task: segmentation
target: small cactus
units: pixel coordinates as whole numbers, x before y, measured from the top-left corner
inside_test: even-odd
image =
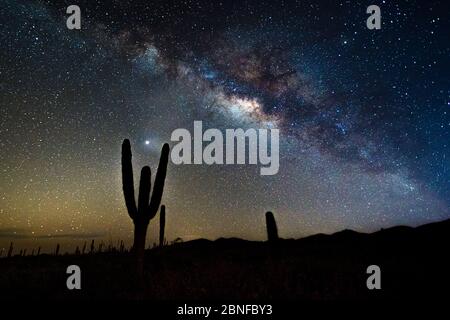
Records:
[[[38,247],[37,256],[39,256],[41,251],[41,247]]]
[[[166,219],[165,210],[165,205],[162,205],[160,211],[160,226],[159,241],[159,245],[160,247],[164,246],[164,242],[165,226],[165,217]]]
[[[84,255],[86,251],[87,243],[86,241],[85,241],[83,246],[81,254]]]
[[[90,253],[93,254],[95,249],[95,242],[96,241],[92,240],[90,248]]]
[[[59,254],[60,249],[60,245],[58,242],[56,248],[55,252],[55,256],[58,256]]]
[[[13,242],[11,242],[10,245],[8,252],[7,258],[8,256],[8,258],[12,257],[13,251]]]
[[[272,212],[266,212],[266,224],[268,240],[270,242],[275,242],[279,239],[278,234],[278,232],[276,222],[274,216]]]
[[[169,153],[169,144],[164,144],[162,148],[161,155],[154,182],[153,192],[151,192],[151,172],[150,167],[144,166],[141,171],[138,200],[138,204],[136,207],[136,201],[135,197],[131,149],[130,140],[124,139],[122,146],[122,157],[121,161],[122,167],[122,173],[123,191],[126,205],[129,215],[133,221],[134,225],[134,235],[133,250],[136,256],[137,275],[139,279],[143,280],[143,268],[145,247],[146,235],[149,222],[156,214],[159,208],[163,192],[167,169]]]

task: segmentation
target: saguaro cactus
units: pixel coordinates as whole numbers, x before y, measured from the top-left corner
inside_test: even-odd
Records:
[[[159,208],[163,192],[167,168],[169,152],[169,144],[164,144],[162,148],[160,160],[154,182],[153,192],[151,194],[151,172],[150,167],[144,166],[141,171],[138,200],[138,205],[136,206],[134,187],[131,146],[129,139],[124,139],[122,146],[122,173],[123,191],[126,205],[129,215],[133,221],[134,225],[134,239],[133,250],[136,256],[138,277],[143,279],[143,268],[145,244],[147,230],[149,222],[156,214]]]
[[[160,228],[159,241],[159,245],[161,248],[164,244],[165,225],[165,216],[166,218],[165,211],[165,205],[162,205],[160,211]]]
[[[274,216],[272,212],[266,212],[266,223],[268,239],[269,242],[275,242],[279,239],[278,236],[278,232],[276,222]]]

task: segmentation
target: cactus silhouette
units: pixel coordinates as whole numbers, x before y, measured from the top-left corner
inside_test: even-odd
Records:
[[[90,253],[93,254],[95,249],[95,241],[93,240],[92,239],[90,249]]]
[[[56,247],[55,254],[57,257],[59,254],[60,248],[60,244],[58,243]]]
[[[266,224],[268,240],[270,242],[275,242],[279,239],[278,236],[278,232],[276,222],[274,216],[272,212],[266,212]]]
[[[10,258],[12,256],[13,250],[13,242],[11,242],[10,245],[7,257]]]
[[[159,241],[159,245],[161,248],[164,244],[165,225],[165,216],[166,218],[165,211],[165,205],[161,205],[160,214],[160,228]]]
[[[122,173],[123,191],[126,205],[129,215],[133,221],[134,225],[134,237],[133,250],[136,256],[137,275],[139,279],[143,280],[143,267],[146,235],[149,222],[156,214],[159,208],[163,192],[167,168],[169,152],[169,146],[167,143],[163,145],[160,160],[154,182],[153,192],[151,194],[151,172],[150,167],[144,166],[141,171],[138,200],[138,205],[136,206],[134,187],[131,147],[129,139],[124,139],[122,146]]]
[[[39,256],[40,255],[41,247],[38,247],[37,256]]]

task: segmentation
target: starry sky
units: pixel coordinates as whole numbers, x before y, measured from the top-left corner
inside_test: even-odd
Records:
[[[127,1],[25,1],[1,0],[0,5],[0,248],[7,248],[12,240],[17,247],[30,248],[40,246],[48,250],[61,242],[63,251],[92,240],[116,243],[120,238],[131,244],[133,227],[126,210],[121,189],[120,150],[123,138],[131,139],[135,172],[147,164],[156,169],[162,143],[169,142],[174,129],[185,128],[192,132],[194,120],[203,120],[203,128],[278,128],[280,132],[280,170],[275,176],[261,176],[256,165],[169,165],[163,201],[167,208],[166,234],[169,241],[179,237],[183,239],[233,237],[255,240],[265,240],[264,212],[271,210],[276,215],[280,236],[296,238],[320,232],[329,233],[347,228],[368,232],[395,225],[416,225],[450,218],[450,41],[449,4],[444,1]],[[81,7],[82,30],[69,30],[66,26],[66,7],[75,3]],[[382,30],[368,30],[366,8],[372,4],[381,6]],[[157,237],[158,219],[151,221],[147,241],[152,244]]]

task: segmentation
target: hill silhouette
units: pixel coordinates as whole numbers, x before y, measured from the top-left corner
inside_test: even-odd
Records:
[[[211,240],[199,239],[156,248],[145,251],[145,270],[144,289],[135,287],[133,283],[134,268],[130,261],[134,258],[130,253],[110,252],[81,255],[64,255],[18,256],[0,260],[0,283],[2,299],[28,298],[37,299],[101,299],[110,298],[194,301],[199,300],[280,300],[389,299],[443,299],[443,293],[449,285],[447,250],[450,234],[450,219],[417,227],[397,226],[369,234],[346,230],[329,235],[319,234],[299,239],[280,239],[275,243],[243,240],[236,238]],[[72,264],[78,264],[82,271],[82,290],[66,290],[66,267]],[[366,286],[366,268],[373,263],[381,268],[381,290],[368,290]]]

